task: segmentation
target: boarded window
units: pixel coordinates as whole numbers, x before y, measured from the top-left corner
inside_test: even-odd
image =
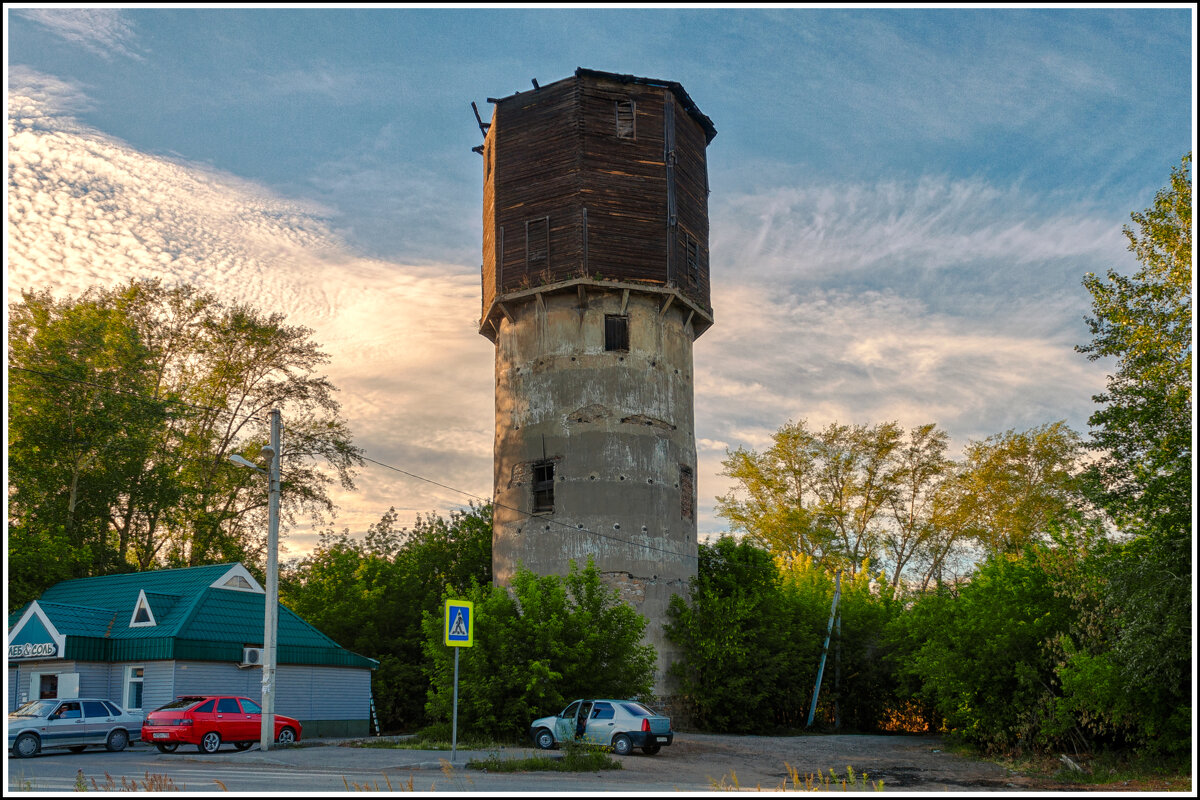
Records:
[[[618,138],[629,139],[636,139],[636,123],[635,104],[633,99],[615,100],[616,124],[616,133]]]
[[[547,268],[549,264],[549,216],[526,221],[526,267],[528,272],[535,272]]]
[[[685,275],[687,280],[690,285],[695,285],[699,282],[700,266],[700,260],[699,243],[697,239],[684,231],[683,235],[684,243]]]
[[[694,519],[694,502],[695,486],[693,470],[689,467],[680,465],[680,484],[681,516],[683,519],[690,520]]]
[[[533,496],[533,512],[554,512],[554,480],[555,466],[553,461],[536,462],[533,466],[533,478],[532,482]]]
[[[628,352],[629,348],[628,317],[623,315],[605,315],[605,351]]]

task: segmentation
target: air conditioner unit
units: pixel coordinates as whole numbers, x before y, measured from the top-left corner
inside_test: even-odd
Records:
[[[264,654],[263,648],[255,647],[244,647],[243,652],[242,663],[238,666],[243,667],[258,667],[262,666]]]

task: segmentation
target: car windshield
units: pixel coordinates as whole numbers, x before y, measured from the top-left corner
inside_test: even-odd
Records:
[[[58,703],[58,699],[41,699],[27,702],[12,712],[9,716],[16,717],[44,717],[48,715]]]
[[[203,697],[198,697],[192,696],[190,697],[182,697],[175,700],[156,709],[156,711],[165,710],[169,710],[187,708],[204,699]]]
[[[632,702],[625,702],[621,704],[626,711],[634,716],[642,717],[647,716],[655,716],[654,712],[641,704]]]

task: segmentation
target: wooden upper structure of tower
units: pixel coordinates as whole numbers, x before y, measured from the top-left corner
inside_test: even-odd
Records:
[[[584,306],[591,287],[661,294],[664,309],[676,302],[686,308],[695,337],[713,324],[710,299],[707,146],[717,131],[678,83],[578,68],[572,77],[499,99],[487,98],[494,106],[491,123],[479,122],[486,139],[479,150],[484,158],[482,296],[481,334],[496,342],[501,321],[526,299],[549,292],[577,291]]]

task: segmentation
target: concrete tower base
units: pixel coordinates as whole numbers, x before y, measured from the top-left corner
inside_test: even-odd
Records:
[[[679,656],[662,631],[671,595],[685,595],[697,567],[696,501],[692,355],[694,309],[671,290],[636,284],[580,279],[506,295],[496,338],[496,431],[495,442],[493,572],[495,582],[505,586],[520,564],[538,574],[567,574],[572,559],[582,568],[591,556],[605,581],[649,621],[646,636],[659,655],[654,692],[673,695],[665,671]]]

